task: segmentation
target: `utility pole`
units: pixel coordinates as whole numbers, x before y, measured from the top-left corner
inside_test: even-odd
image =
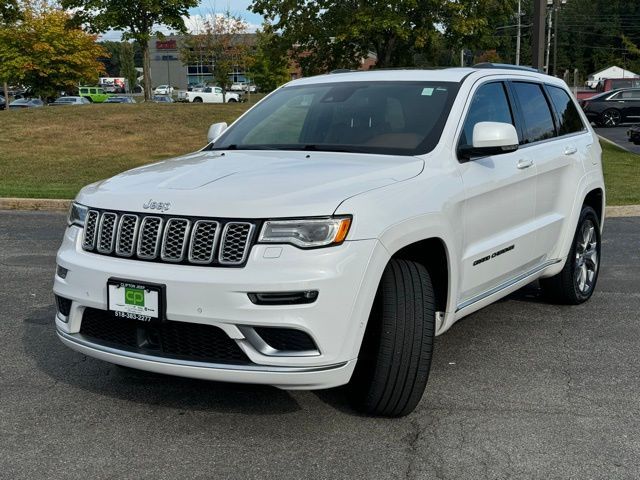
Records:
[[[544,65],[544,49],[545,27],[545,20],[546,0],[534,0],[533,38],[532,47],[532,63],[534,68],[538,69],[542,69]]]
[[[462,48],[460,54],[460,66],[462,67],[466,66],[464,64],[464,48]]]
[[[553,39],[554,43],[553,48],[553,67],[552,74],[556,77],[557,69],[557,54],[558,32],[558,19],[560,7],[560,0],[554,0],[554,13],[555,17],[554,22],[554,30]]]
[[[553,12],[552,10],[548,12],[548,32],[547,37],[546,54],[545,69],[544,67],[545,73],[550,74],[550,67],[549,63],[551,46],[551,40],[553,24]]]
[[[521,38],[521,0],[518,0],[517,21],[517,30],[516,51],[516,55],[515,64],[520,66],[520,60]]]

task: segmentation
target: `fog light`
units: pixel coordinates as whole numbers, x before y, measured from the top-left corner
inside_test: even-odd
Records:
[[[318,290],[310,290],[306,291],[282,292],[272,292],[248,293],[248,296],[251,302],[257,305],[282,305],[309,304],[315,302],[319,294]]]
[[[60,266],[61,265],[57,265],[56,275],[61,278],[64,279],[66,278],[68,271],[69,270],[65,268]]]
[[[72,300],[61,297],[56,295],[55,297],[57,305],[57,309],[59,314],[65,317],[69,316],[72,303]]]

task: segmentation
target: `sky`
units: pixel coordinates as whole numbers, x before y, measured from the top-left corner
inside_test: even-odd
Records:
[[[211,17],[215,14],[224,13],[228,9],[233,15],[241,17],[248,25],[248,31],[253,32],[261,25],[263,20],[261,16],[253,13],[248,9],[252,1],[250,0],[202,0],[198,7],[190,9],[190,18],[184,21],[189,31],[197,31],[199,25],[202,25],[202,20]],[[121,32],[115,31],[110,31],[100,36],[100,40],[121,41]],[[167,30],[163,33],[169,33]]]

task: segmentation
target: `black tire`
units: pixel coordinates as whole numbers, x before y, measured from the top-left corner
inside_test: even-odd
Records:
[[[602,112],[600,122],[604,127],[615,127],[619,125],[622,121],[622,116],[620,111],[614,108],[610,108]]]
[[[234,98],[230,98],[228,101],[228,103],[235,103],[238,101]]]
[[[409,260],[393,259],[388,264],[383,274],[376,296],[355,370],[349,386],[350,399],[357,410],[372,415],[399,417],[411,413],[419,403],[427,383],[432,358],[435,316],[434,291],[429,273],[423,265]]]
[[[562,271],[550,278],[541,279],[540,283],[546,297],[554,303],[572,305],[580,304],[588,300],[592,295],[597,284],[600,262],[601,241],[599,219],[594,209],[588,206],[584,206],[581,213],[568,257]],[[593,243],[585,242],[585,229],[593,228]],[[582,275],[586,275],[584,287],[582,283]],[[591,276],[591,270],[589,265],[593,265],[593,275]]]
[[[196,97],[193,99],[193,103],[203,103],[203,101],[201,97]]]

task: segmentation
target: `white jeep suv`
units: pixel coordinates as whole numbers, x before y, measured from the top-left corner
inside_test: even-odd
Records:
[[[56,328],[61,341],[78,352],[124,366],[192,378],[273,385],[285,389],[321,389],[347,384],[355,406],[370,414],[401,416],[414,410],[427,384],[434,338],[460,319],[537,279],[552,300],[573,305],[589,300],[597,283],[605,196],[600,148],[596,135],[562,81],[530,70],[486,65],[481,68],[339,73],[293,81],[268,96],[228,127],[220,124],[211,127],[209,145],[195,153],[132,170],[83,188],[70,209],[69,225],[58,253],[54,290],[57,302]]]

